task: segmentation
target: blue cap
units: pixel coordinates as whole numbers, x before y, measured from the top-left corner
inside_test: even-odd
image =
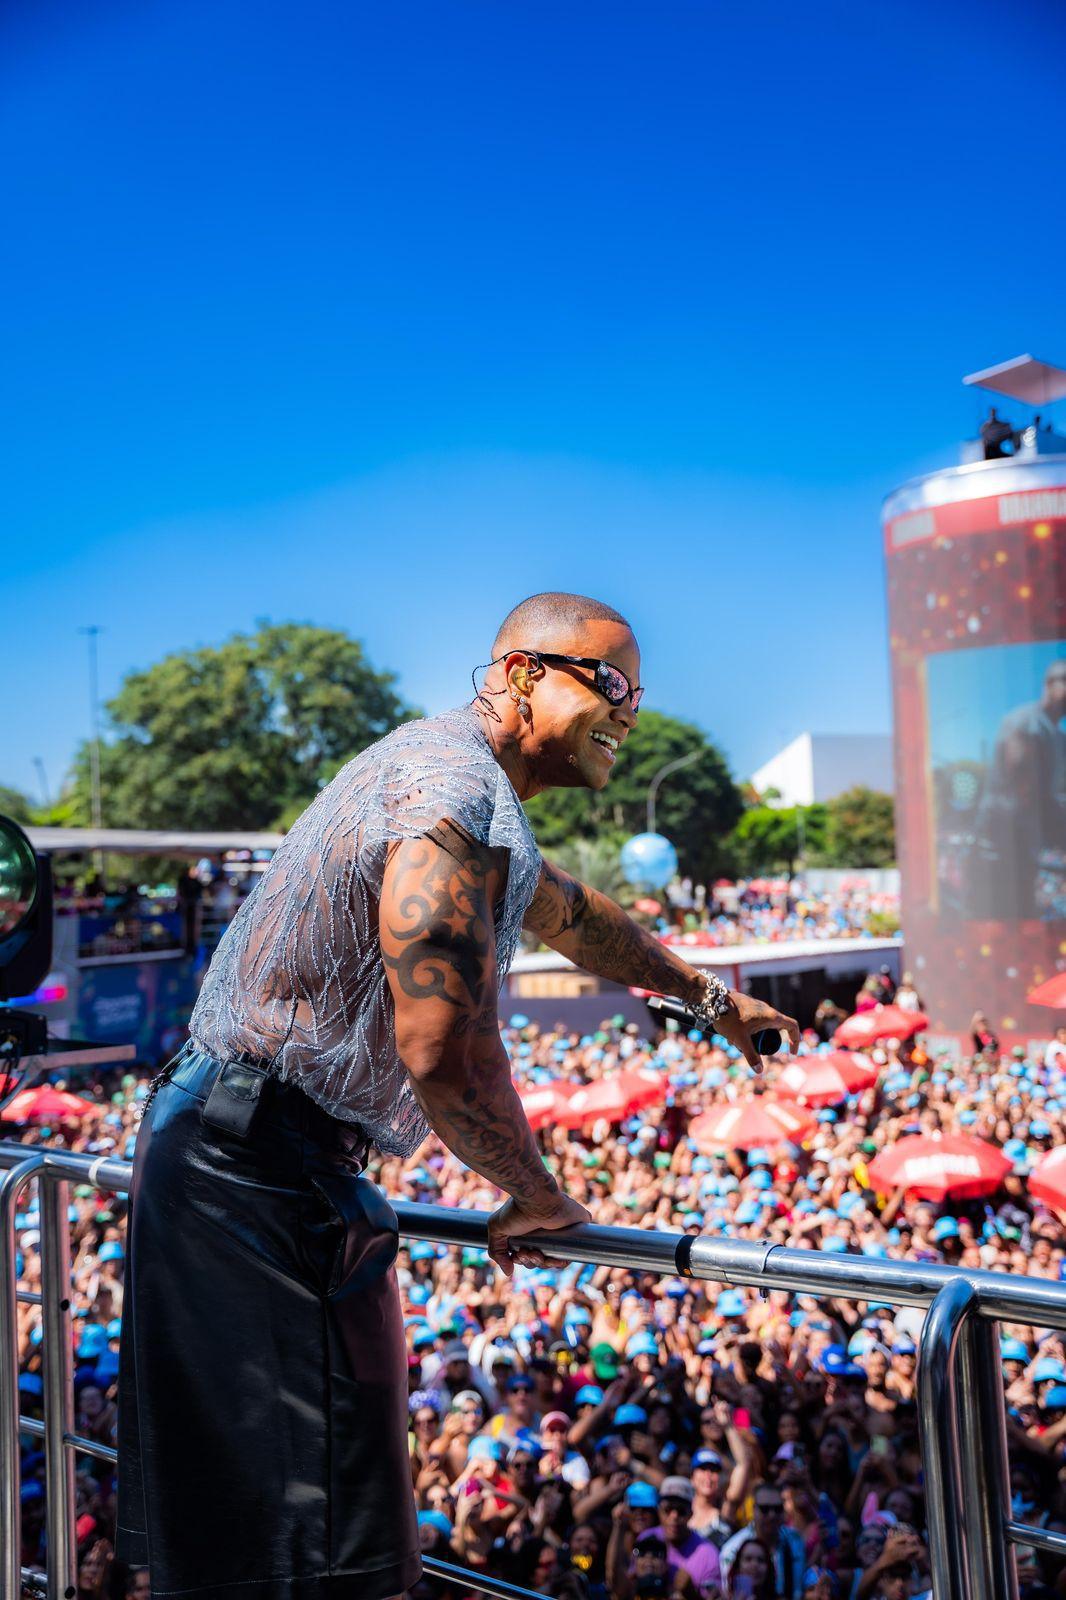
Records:
[[[432,1287],[428,1284],[417,1283],[410,1286],[408,1290],[408,1299],[414,1305],[425,1305],[432,1296]]]
[[[587,1404],[599,1405],[604,1397],[604,1391],[600,1386],[593,1384],[587,1384],[579,1388],[574,1398],[575,1405],[580,1406]]]
[[[652,1484],[641,1481],[637,1481],[629,1485],[625,1492],[625,1499],[628,1506],[633,1509],[656,1509],[658,1505],[658,1492]]]
[[[410,1247],[410,1257],[411,1261],[434,1259],[436,1255],[435,1246],[427,1241],[414,1241]]]
[[[1043,1357],[1035,1363],[1032,1373],[1032,1381],[1038,1384],[1043,1382],[1052,1381],[1060,1383],[1066,1383],[1066,1368],[1061,1361],[1052,1357]]]
[[[450,1539],[453,1532],[453,1525],[443,1512],[438,1510],[425,1510],[417,1512],[417,1522],[420,1527],[426,1525],[433,1527],[439,1531],[446,1537]]]
[[[98,1254],[98,1259],[102,1262],[116,1260],[122,1260],[124,1256],[124,1250],[122,1244],[115,1240],[108,1240],[101,1245]]]
[[[76,1359],[81,1360],[95,1360],[107,1345],[107,1335],[105,1327],[95,1324],[89,1324],[84,1327],[76,1350]]]
[[[106,1325],[106,1333],[108,1340],[119,1338],[121,1334],[122,1323],[120,1318],[114,1318]]]
[[[503,1442],[488,1435],[480,1434],[471,1439],[468,1449],[468,1458],[473,1459],[502,1461],[506,1454],[506,1447]]]
[[[1060,1384],[1051,1388],[1042,1398],[1043,1406],[1047,1409],[1066,1409],[1066,1385]]]
[[[1002,1361],[1018,1361],[1028,1363],[1029,1354],[1026,1346],[1021,1340],[1014,1338],[1003,1338],[1000,1345]]]
[[[617,1428],[647,1425],[647,1413],[643,1407],[630,1403],[626,1403],[617,1408],[613,1417],[613,1426]]]
[[[756,1202],[750,1199],[741,1202],[735,1214],[735,1221],[738,1226],[747,1226],[757,1221],[760,1215],[760,1208]]]
[[[821,1354],[820,1363],[823,1370],[832,1376],[845,1377],[865,1376],[860,1367],[851,1360],[845,1347],[835,1343],[825,1348]]]
[[[917,1352],[917,1347],[914,1341],[910,1338],[904,1337],[894,1341],[891,1347],[891,1353],[894,1355],[915,1355]]]
[[[824,1252],[833,1253],[845,1253],[848,1249],[848,1245],[846,1239],[839,1235],[828,1235],[821,1241],[821,1248]]]
[[[727,1318],[743,1316],[746,1311],[746,1303],[742,1294],[737,1289],[725,1289],[719,1293],[715,1306],[715,1311],[718,1316]]]
[[[564,1316],[564,1324],[590,1326],[593,1318],[587,1308],[579,1305],[567,1306]]]
[[[658,1355],[658,1344],[654,1335],[649,1332],[643,1331],[637,1333],[626,1343],[626,1358],[631,1358],[641,1355]]]
[[[43,1379],[38,1373],[20,1373],[18,1381],[18,1386],[20,1393],[37,1396],[43,1395]]]
[[[946,1239],[959,1237],[959,1227],[958,1222],[953,1216],[943,1216],[935,1222],[932,1232],[933,1238],[938,1242]]]
[[[749,1168],[753,1168],[759,1166],[772,1167],[773,1163],[769,1152],[761,1146],[748,1151],[747,1160]]]
[[[751,1173],[748,1179],[749,1186],[757,1190],[771,1189],[773,1182],[772,1174],[766,1168],[760,1167]]]
[[[1035,1138],[1046,1138],[1050,1136],[1052,1130],[1050,1126],[1047,1122],[1040,1119],[1037,1119],[1030,1122],[1030,1134]]]
[[[422,1350],[430,1347],[435,1344],[437,1337],[436,1331],[428,1327],[415,1334],[413,1341],[413,1347],[415,1351]]]
[[[977,1112],[969,1107],[959,1112],[958,1121],[963,1126],[972,1126],[977,1120]]]
[[[699,1449],[693,1455],[691,1464],[693,1469],[708,1468],[719,1470],[723,1467],[722,1457],[712,1449]]]

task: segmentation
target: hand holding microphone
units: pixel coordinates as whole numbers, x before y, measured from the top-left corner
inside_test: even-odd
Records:
[[[649,1007],[691,1029],[695,1028],[709,1038],[715,1032],[739,1049],[754,1072],[760,1075],[763,1069],[761,1057],[774,1055],[781,1049],[784,1035],[788,1036],[790,1053],[795,1054],[799,1048],[800,1032],[796,1020],[786,1016],[764,1002],[736,991],[728,991],[729,1007],[721,1012],[712,1023],[675,997],[651,997],[648,1001]]]

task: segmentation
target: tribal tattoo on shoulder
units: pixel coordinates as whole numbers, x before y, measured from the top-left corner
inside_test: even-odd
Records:
[[[490,853],[453,821],[445,821],[435,826],[423,839],[400,842],[391,847],[389,860],[396,877],[380,931],[383,958],[397,988],[411,1000],[437,999],[457,1008],[457,1027],[494,1006],[494,928],[492,920],[493,880],[498,876]]]

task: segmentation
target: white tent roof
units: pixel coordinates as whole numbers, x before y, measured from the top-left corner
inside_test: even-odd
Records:
[[[201,857],[219,855],[228,850],[253,850],[276,849],[285,837],[281,832],[195,832],[43,827],[27,827],[26,831],[35,849],[53,853],[82,853],[96,851],[118,854]]]
[[[1026,354],[965,377],[963,381],[968,385],[981,387],[1035,406],[1047,405],[1066,396],[1066,371]]]

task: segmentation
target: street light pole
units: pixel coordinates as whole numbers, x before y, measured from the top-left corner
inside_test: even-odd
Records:
[[[102,628],[98,625],[89,625],[78,630],[88,638],[90,715],[92,736],[90,746],[91,805],[93,828],[99,830],[102,826],[99,708],[98,699],[98,661],[97,640]],[[98,850],[96,854],[96,871],[102,873],[102,853]]]
[[[697,749],[666,764],[656,772],[648,788],[647,801],[647,832],[656,833],[656,800],[659,787],[665,777],[692,763],[704,754],[703,749]]]

